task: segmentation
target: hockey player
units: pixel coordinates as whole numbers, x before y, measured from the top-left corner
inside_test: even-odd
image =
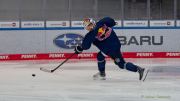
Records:
[[[89,31],[85,36],[84,38],[81,46],[77,46],[75,49],[75,53],[78,54],[85,50],[89,49],[91,46],[91,44],[93,44],[100,50],[97,55],[98,67],[99,72],[97,74],[93,75],[94,79],[100,78],[98,79],[104,80],[106,79],[105,66],[106,62],[105,57],[106,55],[110,57],[115,61],[113,62],[117,65],[122,69],[126,69],[126,70],[139,73],[139,80],[142,80],[145,69],[133,64],[133,63],[130,62],[126,62],[123,57],[120,50],[121,46],[120,42],[116,34],[112,28],[112,27],[116,25],[116,23],[113,19],[109,17],[105,17],[96,23],[95,22],[93,19],[89,18],[83,20],[83,24],[85,29]]]

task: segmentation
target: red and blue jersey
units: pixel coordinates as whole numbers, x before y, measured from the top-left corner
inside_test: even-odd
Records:
[[[82,48],[85,50],[89,49],[91,46],[91,44],[93,44],[101,51],[106,54],[108,54],[110,52],[119,51],[119,50],[121,46],[120,42],[116,34],[112,28],[114,25],[115,27],[115,23],[114,19],[113,19],[109,17],[106,17],[97,22],[95,28],[91,31],[88,32],[85,36],[82,43]]]

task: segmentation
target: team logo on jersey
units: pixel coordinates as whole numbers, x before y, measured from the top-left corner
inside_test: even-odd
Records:
[[[63,34],[55,38],[54,41],[53,41],[56,46],[67,49],[73,49],[77,46],[82,44],[82,42],[83,36],[82,36],[78,34],[70,33],[66,33],[68,34]]]
[[[105,24],[104,26],[98,29],[98,32],[96,38],[100,41],[102,41],[108,38],[110,35],[112,31],[112,29],[111,28],[106,26]]]

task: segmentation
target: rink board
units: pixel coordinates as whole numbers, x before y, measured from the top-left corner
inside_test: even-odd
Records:
[[[9,60],[34,60],[51,59],[65,59],[69,57],[72,53],[46,53],[42,54],[12,54],[0,55],[0,61]],[[124,58],[180,58],[180,52],[124,52],[122,53]],[[96,59],[97,53],[83,53],[81,54],[75,55],[70,59],[94,59],[92,60]],[[107,56],[107,58],[111,58],[109,57]]]
[[[74,49],[71,47],[68,48],[67,44],[66,44],[65,40],[63,40],[61,36],[64,35],[75,34],[73,35],[85,37],[84,36],[88,32],[81,28],[68,29],[68,28],[62,29],[41,29],[37,30],[33,29],[27,29],[21,30],[23,29],[9,30],[1,30],[0,33],[1,37],[0,38],[0,60],[7,60],[40,59],[51,59],[50,55],[53,54],[64,54],[65,56],[69,54],[74,52]],[[155,58],[174,58],[172,57],[179,58],[180,56],[180,40],[179,42],[180,36],[180,29],[176,28],[170,28],[166,29],[162,28],[155,28],[147,29],[149,28],[141,29],[126,29],[116,28],[115,31],[122,45],[121,51],[123,52],[124,56],[124,57],[131,58],[137,58],[142,57],[146,58],[150,57]],[[94,46],[92,45],[90,49],[85,51],[85,53],[92,54],[93,54],[93,57],[91,55],[86,57],[90,58],[95,58],[96,54],[99,50]],[[56,40],[57,41],[61,40],[60,45],[64,43],[65,43],[63,47],[59,46],[53,42]],[[55,55],[55,59],[58,58],[67,58],[65,57],[57,56],[57,58]],[[76,40],[70,37],[69,37],[69,40]]]

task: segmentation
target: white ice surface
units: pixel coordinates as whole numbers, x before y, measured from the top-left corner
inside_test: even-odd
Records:
[[[0,101],[179,101],[180,97],[180,59],[125,59],[146,68],[150,68],[151,70],[145,82],[140,82],[138,79],[138,74],[119,69],[112,61],[107,61],[107,71],[106,69],[107,76],[107,80],[104,81],[100,80],[93,80],[92,77],[93,74],[97,73],[97,66],[95,61],[84,61],[78,60],[81,62],[73,61],[69,62],[65,64],[59,69],[53,73],[47,73],[39,70],[40,67],[53,68],[58,65],[59,61],[18,61],[4,62],[0,62]],[[36,76],[34,77],[30,76],[34,73]]]

